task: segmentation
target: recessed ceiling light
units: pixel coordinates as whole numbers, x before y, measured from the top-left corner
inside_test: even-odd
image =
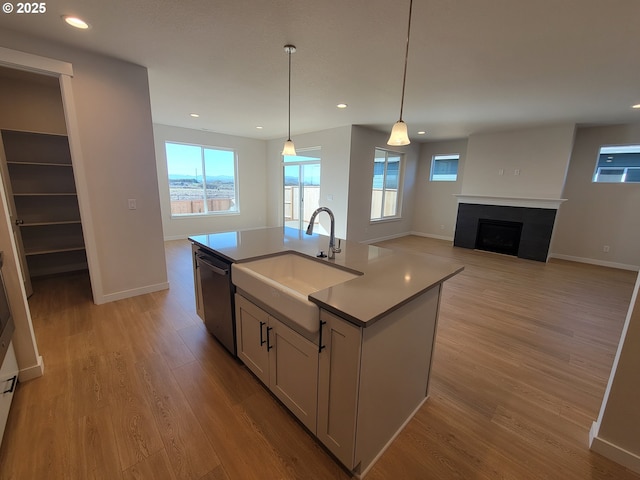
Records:
[[[640,104],[636,104],[631,107],[634,109],[640,109]]]
[[[263,129],[263,126],[256,126],[256,129],[260,130]]]
[[[89,28],[89,24],[83,20],[77,17],[71,16],[62,16],[63,20],[69,25],[79,29],[87,29]]]
[[[344,109],[348,107],[348,105],[344,103],[340,103],[335,106],[340,109]]]
[[[426,131],[418,131],[417,133],[418,135],[422,135],[426,134]]]
[[[195,113],[191,113],[190,116],[194,118],[199,118],[200,116],[199,114]]]

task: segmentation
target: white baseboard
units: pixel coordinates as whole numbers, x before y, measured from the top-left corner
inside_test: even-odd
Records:
[[[403,237],[412,234],[409,232],[404,232],[400,233],[387,236],[366,240],[361,241],[360,243],[367,244],[371,244],[388,240],[391,240],[397,238]]]
[[[162,283],[156,284],[138,288],[117,292],[111,294],[103,295],[99,298],[94,299],[95,303],[99,305],[123,299],[145,294],[152,293],[158,291],[165,290],[169,288],[169,282],[164,282]]]
[[[420,232],[414,231],[410,232],[411,236],[412,235],[424,237],[453,242],[454,238],[454,237],[442,235],[438,235]]]
[[[44,364],[42,356],[38,356],[37,364],[23,369],[20,369],[19,374],[19,378],[18,376],[20,382],[25,382],[39,377],[43,375],[44,371]]]
[[[364,241],[360,243],[371,244],[403,237],[405,236],[412,235],[441,240],[453,242],[453,237],[432,234],[414,231],[409,231],[387,236]]]
[[[599,426],[597,422],[593,422],[589,435],[590,445],[591,450],[633,471],[640,474],[640,455],[628,451],[612,443],[597,436],[599,430]]]
[[[562,254],[550,253],[548,258],[553,258],[570,261],[589,264],[607,267],[633,271],[639,271],[640,267],[635,265],[624,264],[615,262],[611,262],[594,259],[587,258],[567,255]]]

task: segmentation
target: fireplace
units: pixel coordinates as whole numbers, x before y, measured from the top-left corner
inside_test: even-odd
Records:
[[[459,201],[454,241],[454,246],[472,249],[481,249],[511,254],[522,258],[546,262],[550,246],[557,208],[549,208],[543,203],[541,208],[537,205],[533,207],[472,203],[466,203]],[[484,237],[479,243],[479,237]],[[480,225],[483,221],[487,225]]]
[[[494,220],[481,218],[478,222],[477,234],[475,245],[476,249],[517,256],[519,251],[520,241],[523,226],[522,222],[518,222],[498,220]]]

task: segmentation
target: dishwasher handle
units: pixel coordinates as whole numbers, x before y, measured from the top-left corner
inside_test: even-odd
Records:
[[[229,268],[223,268],[212,263],[209,258],[200,255],[196,255],[197,262],[203,264],[215,273],[221,275],[229,275]]]

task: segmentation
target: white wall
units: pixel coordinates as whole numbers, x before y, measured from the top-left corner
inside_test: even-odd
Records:
[[[397,236],[408,233],[412,230],[416,175],[420,145],[415,143],[405,147],[390,147],[386,144],[388,133],[373,130],[359,126],[352,126],[351,149],[347,227],[348,238],[353,241],[366,242]],[[405,153],[405,163],[402,202],[402,214],[401,219],[375,222],[370,222],[373,169],[373,161],[376,147]]]
[[[156,161],[163,231],[165,240],[184,238],[197,234],[263,227],[267,225],[267,181],[266,142],[264,141],[197,130],[154,124],[153,128],[155,140]],[[238,163],[237,167],[238,175],[237,179],[240,211],[238,214],[228,214],[171,218],[169,191],[165,145],[166,141],[195,144],[216,147],[233,148],[237,153]]]
[[[635,124],[600,127],[584,127],[577,130],[563,197],[569,199],[561,207],[557,219],[551,251],[553,256],[567,257],[578,260],[630,268],[640,266],[640,216],[637,211],[640,204],[640,184],[591,183],[601,145],[640,144],[640,123]],[[603,245],[609,245],[611,250],[607,253],[603,252]]]
[[[346,238],[347,232],[347,215],[349,196],[349,178],[350,172],[349,159],[351,144],[351,125],[332,129],[292,136],[297,150],[314,147],[321,147],[321,176],[320,205],[329,207],[333,212],[335,217],[336,238]],[[267,141],[268,175],[268,225],[273,226],[283,225],[283,171],[281,154],[285,138]],[[321,214],[318,218],[325,229],[329,232],[329,223],[327,214]]]
[[[594,424],[590,432],[591,448],[595,451],[640,473],[640,408],[640,383],[638,379],[640,375],[640,296],[638,295],[640,287],[640,276],[638,276],[635,288],[621,337],[620,342],[598,419]]]
[[[84,182],[89,193],[87,202],[90,206],[92,235],[95,239],[95,246],[101,291],[98,302],[113,300],[168,287],[167,279],[153,138],[147,70],[141,66],[43,41],[22,34],[0,30],[0,46],[71,63],[75,73],[71,81],[75,103],[83,168],[80,182]],[[128,210],[128,198],[137,199],[137,210]]]
[[[462,193],[469,195],[487,195],[501,197],[560,198],[562,192],[573,143],[575,126],[571,124],[488,134],[478,134],[470,136],[468,142]],[[498,174],[501,169],[503,174]]]
[[[467,139],[425,143],[421,145],[417,171],[415,200],[412,229],[417,234],[438,238],[450,240],[454,237],[458,206],[457,199],[454,195],[461,193],[464,173],[467,144]],[[458,176],[456,182],[429,182],[432,160],[433,156],[442,154],[459,154],[460,158],[458,166]]]
[[[0,91],[5,93],[0,96],[0,128],[43,133],[48,133],[65,135],[67,133],[59,83],[57,79],[52,77],[43,82],[28,81],[24,79],[20,79],[3,77],[0,70]]]

